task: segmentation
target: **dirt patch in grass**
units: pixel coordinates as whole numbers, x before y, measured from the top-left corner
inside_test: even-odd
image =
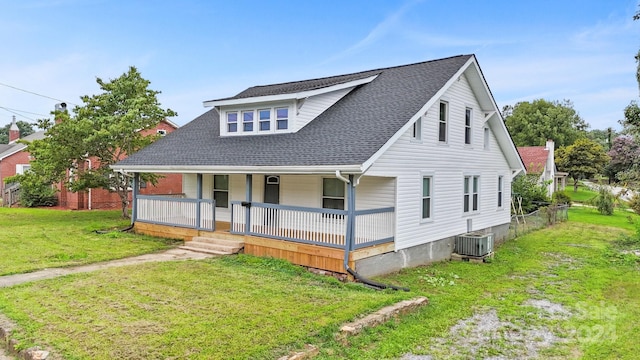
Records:
[[[565,342],[566,339],[557,334],[547,325],[532,321],[524,321],[520,319],[501,319],[495,309],[484,309],[475,313],[472,317],[461,320],[449,329],[449,336],[435,339],[430,347],[430,354],[426,355],[405,354],[400,360],[420,360],[481,358],[486,359],[534,359],[539,357],[542,350],[547,349],[558,343]],[[572,313],[560,305],[545,299],[529,299],[521,305],[537,308],[538,319],[551,320],[567,320]]]

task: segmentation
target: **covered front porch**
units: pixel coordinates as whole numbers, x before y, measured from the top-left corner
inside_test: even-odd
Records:
[[[360,209],[356,209],[356,180],[353,175],[344,178],[344,209],[321,208],[254,201],[254,178],[252,174],[245,175],[245,195],[243,200],[234,200],[232,195],[227,199],[213,195],[209,199],[203,198],[203,174],[196,174],[195,198],[138,195],[134,184],[132,221],[137,232],[158,236],[177,238],[188,241],[197,236],[215,237],[224,234],[242,237],[245,244],[244,252],[252,255],[282,258],[300,265],[346,274],[346,265],[353,269],[355,260],[393,251],[395,234],[395,210],[393,206]],[[217,206],[216,196],[218,201],[228,200],[226,207]],[[134,183],[138,181],[137,173],[134,177]]]

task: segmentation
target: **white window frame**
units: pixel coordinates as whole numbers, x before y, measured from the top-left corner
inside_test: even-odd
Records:
[[[445,101],[440,101],[439,104],[438,119],[438,123],[437,132],[438,142],[445,144],[448,143],[448,133],[449,107],[449,103]],[[444,114],[443,111],[443,105],[444,107]],[[444,131],[441,129],[444,128]],[[444,139],[441,137],[444,136]]]
[[[289,107],[279,106],[281,107],[274,107],[274,118],[275,124],[274,130],[277,131],[288,131],[290,127],[291,112]],[[282,110],[284,109],[288,110],[287,111],[287,117],[285,118],[279,118],[278,115],[278,110]],[[287,126],[284,128],[280,128],[280,122],[282,121],[286,121]]]
[[[241,113],[242,129],[242,133],[251,133],[255,132],[256,127],[255,126],[255,110],[243,110],[239,113]],[[248,121],[245,119],[246,115],[250,115],[250,120]],[[248,126],[251,129],[247,130]]]
[[[470,107],[465,107],[464,122],[464,141],[465,145],[471,145],[473,142],[473,133],[472,129],[473,119],[473,109]]]
[[[421,221],[424,222],[432,221],[433,219],[434,185],[434,179],[433,175],[429,174],[421,176],[421,198],[420,196],[421,202]],[[424,189],[425,180],[429,180],[429,189],[428,194],[425,195],[425,187]],[[425,208],[424,204],[425,200],[428,200],[428,213],[426,217],[424,211]]]
[[[258,129],[257,127],[258,132],[270,132],[272,128],[273,109],[271,108],[261,108],[257,110]],[[268,112],[269,116],[266,120],[266,121],[261,118],[261,114],[264,112]],[[262,129],[262,124],[267,124],[268,129]]]
[[[27,170],[31,168],[31,165],[29,164],[16,164],[16,174],[20,174],[20,175],[24,174]]]
[[[490,130],[488,127],[484,127],[483,130],[483,134],[484,150],[489,150],[490,148]]]
[[[415,121],[412,126],[411,140],[415,142],[421,142],[422,138],[422,116]]]
[[[466,214],[477,213],[480,209],[480,175],[465,175],[463,179],[463,213]]]
[[[226,113],[225,111],[225,116],[226,132],[232,134],[240,133],[239,132],[238,121],[240,116],[238,111],[227,111]],[[235,114],[235,121],[230,121],[230,115],[233,115],[231,114]],[[235,125],[235,130],[231,131],[231,125]]]
[[[498,181],[497,186],[497,197],[498,197],[497,201],[497,205],[498,209],[502,209],[504,206],[504,200],[503,196],[504,192],[504,177],[503,175],[499,175],[497,181]]]

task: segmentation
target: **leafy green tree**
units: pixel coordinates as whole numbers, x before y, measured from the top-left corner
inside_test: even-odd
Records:
[[[517,146],[544,146],[547,140],[552,139],[558,147],[571,145],[579,138],[585,136],[586,129],[590,126],[574,111],[572,101],[566,100],[561,102],[539,99],[532,102],[519,102],[512,109],[508,107],[503,108],[503,113],[508,115],[505,119],[505,123],[514,141]]]
[[[17,121],[16,124],[18,126],[20,133],[20,137],[23,138],[34,133],[35,131],[32,124],[25,121]],[[11,123],[4,126],[0,128],[0,144],[7,144],[9,141],[9,130],[11,126]]]
[[[609,157],[605,152],[602,146],[592,140],[583,138],[577,140],[574,144],[557,149],[555,155],[556,164],[559,171],[567,172],[574,182],[574,192],[578,191],[578,181],[590,178],[597,174],[601,173],[609,162]]]
[[[614,140],[619,134],[612,128],[610,127],[605,130],[596,129],[590,130],[586,132],[586,137],[598,143],[607,151],[611,149]]]
[[[107,82],[97,77],[96,81],[103,92],[97,95],[80,97],[84,105],[74,107],[73,116],[66,112],[54,112],[55,121],[44,119],[38,121],[39,127],[45,130],[45,139],[30,142],[27,149],[35,159],[31,164],[31,171],[19,176],[17,180],[21,182],[20,176],[37,178],[47,183],[61,183],[68,189],[75,192],[87,190],[91,188],[102,188],[117,194],[121,198],[123,216],[127,218],[128,196],[132,180],[123,174],[115,172],[109,166],[150,144],[157,138],[157,134],[143,131],[154,128],[159,122],[167,117],[176,116],[175,112],[169,109],[165,110],[160,107],[157,96],[161,92],[148,89],[150,82],[144,79],[135,67],[130,67],[128,71],[117,78]],[[155,184],[158,178],[151,174],[144,174],[141,179]]]

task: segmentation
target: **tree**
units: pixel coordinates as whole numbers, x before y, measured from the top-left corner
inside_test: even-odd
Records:
[[[613,141],[618,135],[616,131],[610,127],[605,130],[595,129],[586,132],[586,137],[598,143],[607,151],[611,149]]]
[[[521,199],[521,205],[524,213],[530,213],[536,210],[545,203],[549,201],[547,194],[546,184],[540,184],[538,181],[540,176],[536,175],[527,174],[525,175],[518,175],[512,182],[511,188],[513,197]]]
[[[522,102],[518,103],[511,109],[506,107],[502,109],[504,114],[511,114],[505,118],[505,123],[514,141],[517,146],[544,146],[549,139],[554,140],[555,144],[560,147],[571,145],[579,138],[584,136],[586,130],[589,126],[578,114],[573,108],[573,104],[568,99],[561,102],[555,101],[547,101],[543,99],[539,99],[532,102]]]
[[[559,171],[567,172],[574,181],[574,192],[578,191],[578,182],[583,179],[587,179],[602,172],[609,159],[602,146],[592,140],[584,138],[577,140],[574,144],[564,147],[558,149],[555,154],[556,165]]]
[[[628,181],[629,171],[637,168],[640,163],[640,144],[631,136],[626,135],[617,137],[614,140],[611,148],[607,153],[611,160],[610,161],[605,170],[606,174],[611,178],[615,178],[622,181]]]
[[[83,104],[74,108],[74,117],[66,112],[54,112],[55,121],[44,119],[38,121],[39,127],[45,130],[45,139],[29,142],[27,149],[35,159],[31,164],[31,169],[22,176],[36,177],[49,183],[61,183],[72,192],[83,191],[93,188],[102,188],[118,194],[121,200],[123,217],[127,217],[128,198],[131,182],[128,176],[113,171],[109,166],[148,145],[157,138],[157,134],[145,133],[144,130],[152,129],[164,118],[177,115],[174,111],[161,109],[157,96],[160,92],[148,89],[150,82],[144,79],[135,67],[130,67],[128,72],[115,79],[106,82],[98,77],[96,81],[103,92],[97,95],[81,97]],[[142,174],[141,179],[155,184],[158,178],[151,174]],[[93,166],[88,166],[89,160]]]
[[[23,138],[34,133],[33,125],[25,121],[17,121],[16,124],[18,126],[20,133],[20,137]],[[7,144],[9,141],[9,130],[11,126],[11,123],[5,126],[0,128],[0,144]]]

